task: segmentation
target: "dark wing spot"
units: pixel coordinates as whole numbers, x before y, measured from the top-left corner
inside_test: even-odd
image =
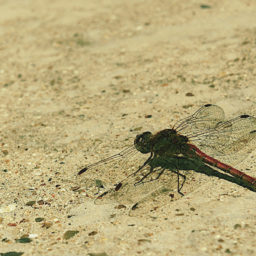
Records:
[[[110,192],[107,191],[103,193],[97,197],[97,199],[101,199]]]
[[[115,188],[115,191],[117,191],[122,187],[122,183],[121,182],[117,184]]]
[[[206,104],[203,106],[208,107],[212,106],[212,104]]]
[[[136,210],[138,207],[139,202],[138,204],[138,202],[134,204],[131,208],[131,210]]]
[[[78,172],[78,175],[80,175],[86,171],[87,171],[87,167],[84,168]]]
[[[250,131],[251,135],[253,133],[256,133],[256,130],[254,130]]]
[[[246,114],[243,115],[241,115],[240,118],[248,118],[250,116]]]

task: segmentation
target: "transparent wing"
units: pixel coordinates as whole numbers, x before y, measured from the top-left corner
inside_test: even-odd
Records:
[[[152,171],[148,165],[147,165],[138,172],[137,171],[139,167],[143,165],[149,156],[140,153],[131,149],[125,149],[119,153],[109,157],[87,166],[80,171],[80,172],[85,169],[85,171],[90,170],[87,175],[79,175],[81,178],[80,184],[81,186],[80,190],[85,191],[88,197],[95,198],[95,204],[111,204],[116,205],[117,209],[119,207],[128,209],[131,216],[136,216],[151,212],[155,209],[161,207],[169,202],[179,199],[181,196],[177,191],[177,174],[173,173],[169,169],[156,168]],[[192,179],[196,174],[190,171],[185,173],[187,178],[183,188],[182,189],[182,193],[187,194],[197,188],[199,179]],[[179,170],[178,163],[173,163],[172,168],[174,166],[175,170]],[[146,177],[143,182],[139,182],[145,175]],[[139,154],[133,154],[137,152]]]
[[[144,179],[142,183],[138,183],[141,178],[146,175],[150,172],[148,168],[145,168],[135,175],[130,175],[111,189],[103,193],[103,196],[99,196],[95,202],[97,204],[103,204],[115,201],[126,205],[130,205],[138,202],[144,198],[149,196],[155,193],[163,188],[164,184],[167,185],[169,191],[173,190],[174,191],[177,186],[177,179],[176,175],[166,172],[159,176],[161,172],[161,169],[155,169],[154,172],[149,175],[147,179]]]
[[[215,128],[217,124],[224,121],[225,116],[224,112],[222,108],[216,105],[210,104],[206,104],[200,108],[192,115],[186,118],[182,119],[175,124],[173,128],[178,132],[183,132],[181,133],[187,136],[191,136],[203,133]]]
[[[115,184],[119,182],[139,168],[139,166],[143,164],[148,157],[148,154],[142,154],[138,151],[137,151],[134,146],[127,148],[120,152],[116,154],[86,166],[78,172],[77,178],[79,178],[81,186],[86,192],[90,197],[94,197],[98,195],[103,191],[110,189]],[[85,171],[87,175],[80,175],[84,173]]]
[[[181,198],[182,196],[178,192],[178,180],[177,173],[171,172],[174,168],[167,169],[157,168],[152,172],[147,168],[145,168],[135,175],[130,175],[125,179],[114,187],[104,192],[95,200],[95,204],[104,204],[119,203],[119,208],[124,207],[129,209],[129,216],[137,216],[152,212],[159,208],[163,207],[164,205]],[[191,171],[191,165],[188,161],[184,163],[184,161],[180,162],[179,160],[174,158],[172,161],[173,166],[177,166],[175,172],[180,168],[183,170],[179,170],[180,175],[182,175],[186,175],[186,181],[182,188],[182,194],[187,195],[197,189],[199,184],[206,180],[206,176],[195,172]],[[145,176],[148,177],[142,181],[144,182],[138,182]],[[180,176],[180,180],[183,178]]]
[[[250,151],[255,143],[256,133],[256,118],[252,116],[246,115],[241,115],[231,120],[224,122],[218,123],[215,128],[212,129],[207,132],[197,135],[189,137],[191,141],[195,142],[201,149],[205,149],[206,151],[210,151],[214,154],[219,155],[227,155],[240,153],[243,151],[247,152]]]
[[[218,105],[206,104],[192,115],[178,122],[174,127],[179,133],[188,137],[190,141],[197,145],[202,150],[206,153],[212,155],[220,156],[234,154],[245,150],[247,152],[252,148],[256,134],[256,118],[249,115],[242,115],[228,121],[224,121],[224,111]]]
[[[112,162],[128,159],[130,156],[137,152],[137,151],[134,146],[130,146],[132,147],[127,148],[116,154],[101,160],[92,164],[86,166],[78,172],[78,175],[80,175],[89,170],[90,169],[97,168],[102,165],[105,165]]]

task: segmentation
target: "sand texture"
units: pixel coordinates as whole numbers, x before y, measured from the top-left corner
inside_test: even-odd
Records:
[[[136,135],[144,131],[156,132],[171,127],[178,120],[192,114],[201,106],[208,103],[219,105],[224,109],[228,119],[245,113],[256,116],[256,1],[250,0],[201,1],[197,0],[127,0],[78,0],[74,1],[62,0],[23,0],[0,0],[0,194],[0,255],[34,255],[89,255],[93,256],[138,255],[256,255],[256,193],[232,181],[214,174],[214,170],[207,172],[208,167],[185,163],[195,171],[186,170],[187,180],[183,188],[184,197],[177,193],[177,177],[166,171],[158,180],[134,186],[137,178],[132,176],[125,181],[126,186],[117,191],[113,191],[114,186],[138,168],[146,158],[141,154],[136,154],[128,159],[107,164],[77,176],[77,172],[86,165],[119,152],[132,144]],[[250,150],[230,153],[223,157],[228,163],[252,176],[256,177],[255,147],[251,145]],[[105,197],[96,199],[103,191],[110,191]]]

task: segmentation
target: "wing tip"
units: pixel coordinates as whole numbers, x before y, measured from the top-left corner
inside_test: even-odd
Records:
[[[78,175],[80,175],[87,171],[88,168],[86,167],[84,168],[78,172]]]

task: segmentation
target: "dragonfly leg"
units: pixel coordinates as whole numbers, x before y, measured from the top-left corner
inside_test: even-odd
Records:
[[[138,182],[134,183],[135,186],[140,184],[143,183],[143,180],[148,177],[152,172],[153,174],[153,167],[151,167],[149,171],[149,172],[144,175],[143,176]]]
[[[177,180],[178,178],[177,183],[177,189],[178,193],[182,195],[183,197],[184,195],[181,191],[182,188],[185,183],[186,179],[186,176],[180,173],[178,169],[176,173],[177,173]],[[180,187],[180,175],[183,179],[183,181]]]
[[[128,178],[133,175],[134,176],[140,171],[151,161],[153,157],[153,154],[152,151],[149,157],[144,163],[142,166],[141,166],[134,172],[129,175],[123,180],[117,184],[116,185],[116,191],[120,189],[124,180]],[[142,180],[144,177],[139,181],[134,184],[134,185],[138,185]],[[150,171],[148,175],[147,176],[152,172]]]
[[[164,168],[161,168],[161,170],[155,179],[152,179],[152,182],[154,180],[158,180],[165,170]]]
[[[138,170],[137,170],[133,173],[131,174],[134,175],[135,175],[141,170],[150,162],[153,157],[153,154],[152,151],[149,157],[144,163],[143,165],[138,168]]]
[[[153,167],[151,167],[149,172],[142,177],[139,181],[134,184],[135,186],[141,183],[152,182],[159,179],[164,172],[166,170],[163,168],[161,168],[159,173],[158,173],[157,177],[149,179],[151,180],[145,182],[141,182],[151,174],[155,172],[156,172]]]
[[[143,165],[139,167],[136,171],[132,173],[125,178],[126,179],[131,176],[133,175],[134,176],[140,171],[151,161],[153,157],[153,153],[151,153],[149,157],[144,163]]]
[[[178,166],[173,162],[169,160],[167,162],[166,158],[164,161],[167,166],[168,166],[168,170],[169,170],[174,173],[177,174],[177,189],[178,193],[182,195],[183,197],[184,195],[181,191],[184,185],[186,180],[186,176],[185,175],[180,173],[179,168],[179,164],[177,164]],[[184,178],[183,179],[182,183],[180,185],[180,177]],[[174,159],[179,161],[180,159],[181,158],[176,158],[178,159]]]
[[[179,170],[176,170],[170,169],[170,171],[176,174],[177,174],[177,190],[180,195],[184,196],[184,195],[181,191],[184,185],[186,180],[186,176],[185,175],[180,173]],[[181,184],[180,186],[180,177],[184,178],[183,179],[182,183]]]

